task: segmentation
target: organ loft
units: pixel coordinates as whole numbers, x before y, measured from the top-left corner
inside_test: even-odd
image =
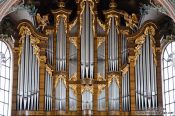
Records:
[[[0,72],[0,84],[4,74],[6,77],[9,73],[2,73],[8,69],[2,66],[8,67],[6,60],[3,60],[5,52],[3,45],[7,45],[6,49],[12,49],[9,53],[12,53],[11,59],[11,75],[12,79],[11,84],[11,101],[9,107],[12,109],[6,115],[138,115],[142,114],[153,115],[163,115],[164,111],[174,113],[174,102],[171,103],[171,97],[168,98],[169,102],[165,99],[166,95],[166,79],[175,77],[175,44],[172,30],[170,34],[162,29],[168,30],[175,23],[171,23],[165,28],[163,21],[157,20],[160,19],[170,22],[174,22],[169,17],[159,12],[160,15],[138,13],[130,7],[125,6],[126,0],[111,0],[107,1],[103,0],[56,0],[53,6],[45,3],[45,7],[40,7],[44,4],[36,2],[35,4],[38,10],[32,7],[33,1],[23,2],[30,5],[29,7],[34,13],[25,14],[26,10],[20,9],[16,14],[12,13],[6,16],[11,18],[16,16],[16,20],[11,20],[11,22],[16,21],[14,28],[14,37],[1,35],[0,38],[11,38],[9,39],[0,39]],[[164,48],[169,42],[172,42],[170,47]],[[167,51],[167,55],[161,55],[162,51]],[[0,114],[3,111],[2,115],[5,115],[6,110],[0,110]],[[170,80],[167,85],[173,86],[170,82],[175,82]],[[8,45],[6,40],[11,41],[12,44]],[[149,18],[150,16],[159,18]],[[133,9],[137,9],[136,5]],[[139,13],[144,9],[140,9]],[[5,109],[5,104],[3,108]]]

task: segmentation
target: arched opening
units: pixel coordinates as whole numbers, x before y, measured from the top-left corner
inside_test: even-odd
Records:
[[[0,115],[6,115],[4,116],[10,115],[11,109],[11,103],[12,87],[12,57],[10,48],[5,42],[0,40]]]
[[[175,109],[175,99],[174,101],[175,97],[174,98],[175,94],[175,84],[174,86],[175,82],[175,41],[173,41],[169,43],[165,46],[162,56],[162,78],[163,76],[162,80],[163,84],[162,90],[163,88],[163,105],[167,113],[168,112],[173,112],[174,115]]]

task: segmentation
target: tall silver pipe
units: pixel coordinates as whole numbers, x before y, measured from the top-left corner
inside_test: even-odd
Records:
[[[146,75],[147,77],[146,69],[146,63],[147,65],[146,60],[147,55],[146,52],[146,46],[144,42],[142,49],[143,59],[143,71],[142,69],[143,75],[144,89],[144,102],[146,110],[147,108],[147,82],[146,79],[147,81],[146,77],[147,79]]]

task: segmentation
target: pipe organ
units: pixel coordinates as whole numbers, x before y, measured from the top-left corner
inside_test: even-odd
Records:
[[[17,100],[17,109],[20,110],[38,110],[39,102],[39,77],[40,79],[39,70],[39,49],[37,45],[37,44],[39,41],[32,36],[30,30],[23,28],[20,29],[22,30],[26,30],[22,32],[23,36],[20,39],[21,44],[20,49],[21,49],[20,53],[20,57],[18,61],[19,65],[18,79],[18,83]]]
[[[145,111],[151,108],[157,108],[158,106],[157,82],[156,77],[157,70],[156,49],[155,33],[157,28],[153,22],[149,21],[144,24],[141,28],[137,28],[137,22],[133,21],[132,16],[136,16],[134,14],[130,15],[124,11],[117,10],[117,4],[112,0],[108,10],[104,11],[105,21],[101,21],[98,16],[96,10],[98,0],[77,0],[78,11],[77,12],[77,17],[70,23],[69,18],[71,11],[67,10],[63,1],[59,2],[59,9],[52,11],[55,20],[54,26],[46,26],[43,31],[38,32],[35,28],[29,21],[22,21],[18,26],[20,40],[17,45],[19,52],[18,66],[17,100],[15,104],[16,106],[17,114],[27,114],[31,115],[38,114],[57,115],[77,114],[81,113],[86,114],[117,114],[121,113],[126,114],[135,114],[135,111]],[[121,25],[121,18],[124,18],[125,25]]]
[[[149,32],[149,30],[148,29],[145,33],[145,37],[144,35],[142,42],[143,42],[143,45],[138,47],[138,51],[136,52],[139,52],[138,59],[137,57],[135,70],[136,78],[136,99],[137,103],[136,104],[136,108],[139,110],[143,110],[152,108],[156,108],[157,106],[157,98],[156,81],[156,65],[155,54],[155,50],[153,46],[155,40],[151,37],[151,34],[153,34],[153,32]],[[136,41],[137,42],[140,40]]]

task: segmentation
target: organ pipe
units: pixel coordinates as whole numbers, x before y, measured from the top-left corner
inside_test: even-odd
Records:
[[[145,110],[149,108],[155,108],[157,107],[157,103],[156,99],[157,97],[155,87],[156,89],[156,75],[155,77],[156,70],[154,62],[153,50],[151,44],[152,46],[151,41],[152,41],[149,34],[145,36],[145,41],[140,50],[141,50],[141,52],[136,62],[135,73],[136,71],[136,106],[137,110]]]
[[[60,19],[57,31],[56,48],[57,46],[56,51],[56,59],[57,59],[56,63],[57,71],[66,71],[66,36],[64,20],[65,19],[61,18]]]
[[[83,9],[84,7],[82,15],[82,24],[81,41],[81,77],[82,79],[87,78],[93,79],[91,78],[93,78],[94,58],[92,57],[94,57],[93,53],[94,55],[94,49],[93,45],[94,41],[92,40],[94,40],[93,35],[93,22],[94,18],[91,12],[91,9],[90,2],[88,1],[83,2],[85,3]]]
[[[19,69],[20,73],[18,73],[18,88],[17,105],[17,109],[20,110],[38,110],[38,103],[39,85],[39,63],[35,53],[34,54],[34,49],[33,45],[36,43],[31,43],[30,36],[28,35],[26,35],[24,39],[21,41],[23,41],[22,50],[20,58],[21,59],[19,63]]]

